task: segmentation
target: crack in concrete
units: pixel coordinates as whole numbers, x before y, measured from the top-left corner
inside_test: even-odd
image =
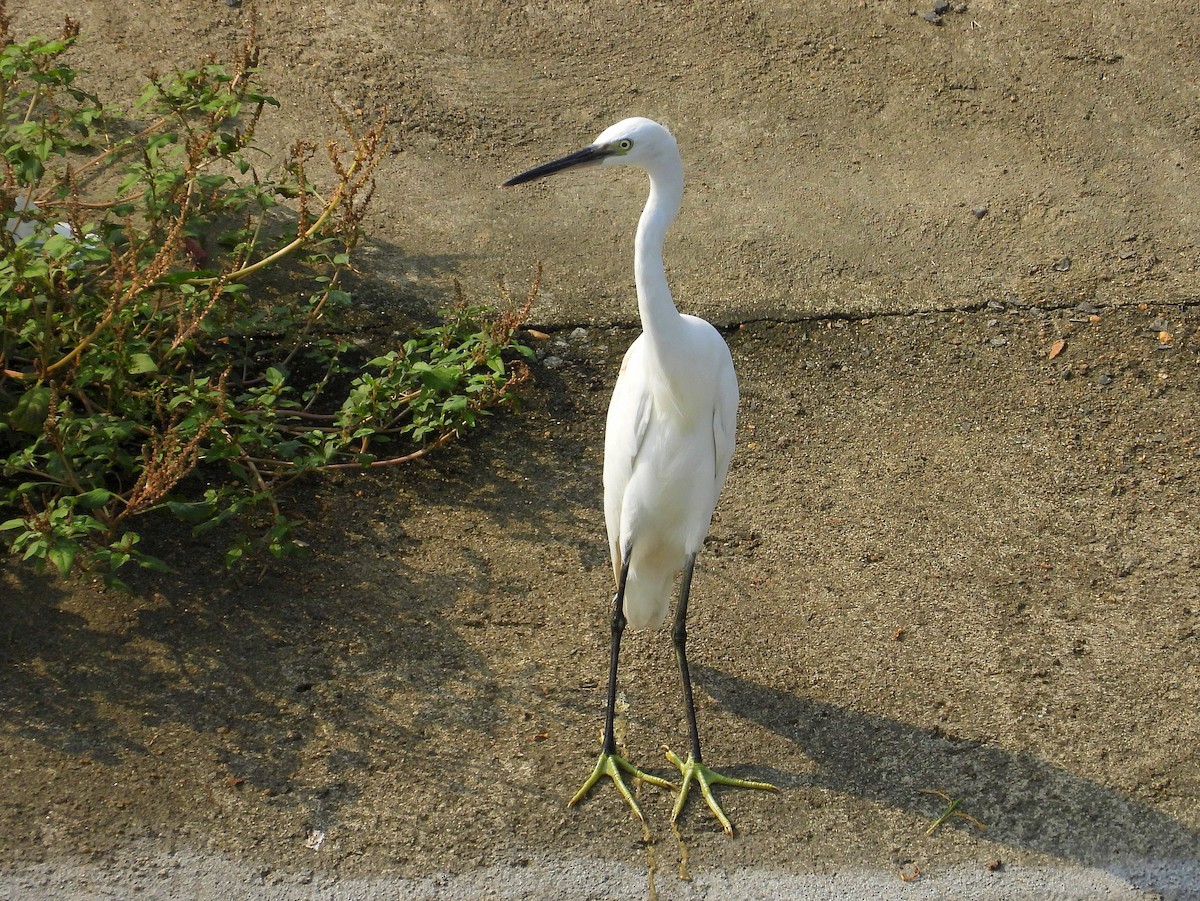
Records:
[[[1200,308],[1200,297],[1183,300],[1142,301],[1096,304],[1085,302],[1047,304],[1005,304],[998,308],[991,305],[994,301],[982,301],[955,306],[895,311],[829,311],[791,316],[756,316],[731,320],[709,320],[720,332],[731,333],[746,325],[793,325],[828,322],[857,322],[876,319],[900,319],[963,314],[1019,312],[1059,313],[1065,311],[1095,312],[1100,313],[1106,310],[1128,310],[1146,302],[1156,307],[1175,307],[1186,313]],[[606,322],[573,321],[563,322],[529,322],[525,328],[553,334],[578,328],[599,329],[641,330],[639,318],[611,320]]]

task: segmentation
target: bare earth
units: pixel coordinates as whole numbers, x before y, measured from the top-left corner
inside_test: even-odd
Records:
[[[1193,2],[974,1],[933,26],[906,2],[711,3],[258,2],[266,84],[284,105],[261,132],[269,147],[338,135],[338,108],[356,118],[389,106],[393,151],[382,164],[359,300],[374,339],[444,303],[453,277],[486,298],[499,271],[516,288],[542,258],[547,277],[533,320],[549,335],[525,413],[502,418],[425,466],[313,484],[292,509],[307,518],[313,557],[231,577],[220,567],[222,548],[172,531],[152,537],[178,574],[135,578],[132,595],[43,578],[9,562],[0,573],[0,895],[15,898],[1027,898],[1200,898],[1200,218],[1200,25]],[[503,178],[586,143],[605,126],[631,113],[656,117],[676,131],[688,165],[689,192],[667,250],[678,305],[726,328],[743,387],[738,451],[696,579],[690,634],[707,762],[784,789],[721,795],[740,834],[732,842],[694,800],[673,832],[668,793],[643,788],[648,836],[610,789],[569,812],[564,803],[592,766],[601,722],[611,584],[599,495],[603,415],[622,352],[636,335],[630,236],[646,187],[638,176],[591,172],[503,192]],[[83,19],[85,84],[110,98],[129,97],[146,71],[191,64],[240,41],[249,13],[216,0],[71,2],[16,3],[17,33],[50,32],[68,10]],[[659,745],[683,748],[686,733],[667,633],[630,634],[623,659],[621,738],[634,761],[669,776]],[[948,800],[964,813],[927,834]]]

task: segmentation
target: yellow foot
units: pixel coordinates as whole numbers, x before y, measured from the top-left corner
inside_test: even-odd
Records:
[[[690,786],[693,781],[698,783],[708,805],[722,825],[727,835],[733,838],[734,832],[733,827],[713,795],[711,786],[719,784],[734,787],[774,791],[778,791],[777,787],[769,783],[740,779],[723,775],[694,760],[691,753],[685,762],[667,748],[666,757],[680,770],[682,777],[682,785],[672,813],[672,822],[676,822],[688,797]]]
[[[605,776],[610,777],[620,793],[636,815],[644,824],[645,820],[640,808],[622,776],[622,771],[633,777],[657,786],[674,789],[674,785],[666,780],[644,772],[619,755],[602,752],[592,772],[581,788],[568,803],[569,808],[584,798],[598,781]]]

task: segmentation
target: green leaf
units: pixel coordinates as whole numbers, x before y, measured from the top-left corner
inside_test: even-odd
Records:
[[[77,552],[77,546],[73,543],[62,543],[54,545],[50,548],[47,555],[51,562],[58,568],[60,575],[65,577],[70,571]]]
[[[209,504],[202,502],[167,501],[164,505],[176,518],[190,525],[197,525],[203,522],[213,514],[213,510]]]
[[[8,418],[9,424],[13,429],[31,434],[40,434],[48,415],[52,389],[44,385],[37,385],[23,393]]]
[[[76,504],[84,509],[90,510],[102,507],[108,503],[116,495],[112,492],[103,488],[96,488],[77,496],[76,499]]]
[[[453,367],[435,367],[423,362],[416,362],[412,368],[425,386],[437,390],[447,391],[452,389],[459,383],[459,370]]]
[[[131,355],[128,370],[130,374],[142,374],[152,372],[157,372],[159,367],[155,361],[149,354],[143,353],[135,353]]]
[[[164,561],[154,556],[138,552],[135,556],[138,564],[142,568],[155,572],[164,573],[168,573],[172,572],[171,567]]]

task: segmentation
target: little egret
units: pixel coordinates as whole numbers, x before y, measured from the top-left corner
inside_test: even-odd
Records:
[[[734,451],[738,387],[731,354],[719,332],[705,320],[677,312],[666,279],[662,255],[665,235],[679,210],[683,194],[683,168],[676,141],[666,128],[650,119],[628,118],[603,131],[588,147],[510,178],[504,186],[516,185],[571,168],[590,166],[636,166],[648,172],[651,190],[635,234],[634,269],[642,333],[626,352],[608,410],[603,473],[606,523],[616,587],[614,599],[606,718],[601,752],[595,768],[568,806],[579,802],[604,775],[609,777],[639,819],[645,819],[621,772],[658,786],[674,788],[670,782],[646,773],[617,753],[614,725],[619,650],[624,627],[656,628],[666,620],[674,578],[683,572],[673,628],[673,645],[682,683],[691,747],[686,762],[668,750],[667,757],[681,772],[681,785],[671,818],[677,821],[694,781],[727,834],[733,835],[732,825],[713,795],[712,784],[773,790],[775,786],[721,775],[703,764],[686,651],[686,617],[695,561],[706,535]]]

